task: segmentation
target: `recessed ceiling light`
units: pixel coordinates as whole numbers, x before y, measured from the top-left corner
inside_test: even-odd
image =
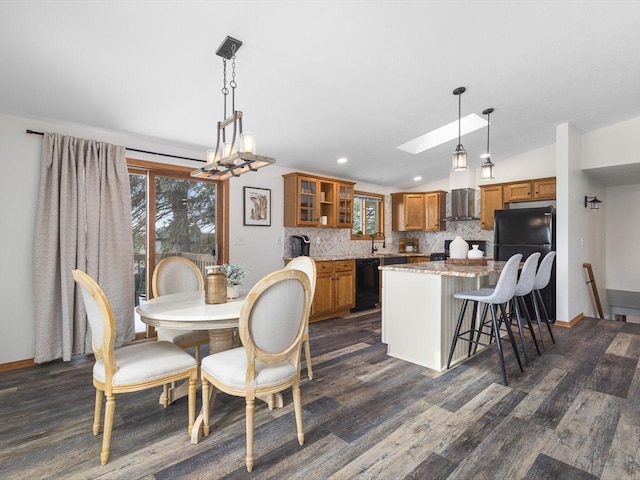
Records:
[[[422,177],[420,176],[416,176],[412,179],[415,181],[419,181],[422,180]]]
[[[398,146],[396,148],[412,154],[417,154],[457,138],[458,136],[458,120],[434,130]],[[460,134],[465,135],[481,128],[486,127],[487,121],[475,114],[470,114],[460,119]]]
[[[337,163],[342,164],[347,163],[348,159],[344,157],[337,159]]]

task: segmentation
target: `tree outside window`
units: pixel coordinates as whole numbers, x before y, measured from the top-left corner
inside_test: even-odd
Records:
[[[384,195],[362,192],[354,192],[354,215],[352,233],[352,239],[369,239],[371,235],[377,232],[384,232]]]

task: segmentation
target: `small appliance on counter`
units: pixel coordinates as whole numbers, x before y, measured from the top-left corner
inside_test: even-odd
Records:
[[[310,256],[310,241],[308,235],[295,235],[291,237],[292,257],[305,256]]]

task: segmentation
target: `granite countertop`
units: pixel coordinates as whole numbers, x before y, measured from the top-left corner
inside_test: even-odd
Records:
[[[387,271],[392,271],[407,272],[419,274],[426,274],[446,276],[454,276],[474,278],[500,272],[506,262],[502,261],[495,261],[489,260],[486,266],[465,266],[448,264],[444,261],[439,261],[383,266],[379,267],[380,270]]]

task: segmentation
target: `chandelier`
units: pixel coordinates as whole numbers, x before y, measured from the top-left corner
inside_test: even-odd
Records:
[[[190,176],[219,180],[225,180],[231,177],[237,177],[246,172],[255,171],[265,166],[275,163],[275,159],[255,154],[255,138],[243,131],[243,112],[235,110],[235,90],[237,86],[235,68],[236,51],[242,46],[242,42],[227,35],[215,54],[223,58],[223,86],[222,91],[224,99],[224,120],[217,122],[217,140],[215,149],[207,150],[206,165],[192,172]],[[227,60],[231,60],[232,69],[230,85],[231,89],[231,115],[227,117],[227,99],[229,92],[227,85]],[[227,135],[227,126],[231,131],[231,137]]]

